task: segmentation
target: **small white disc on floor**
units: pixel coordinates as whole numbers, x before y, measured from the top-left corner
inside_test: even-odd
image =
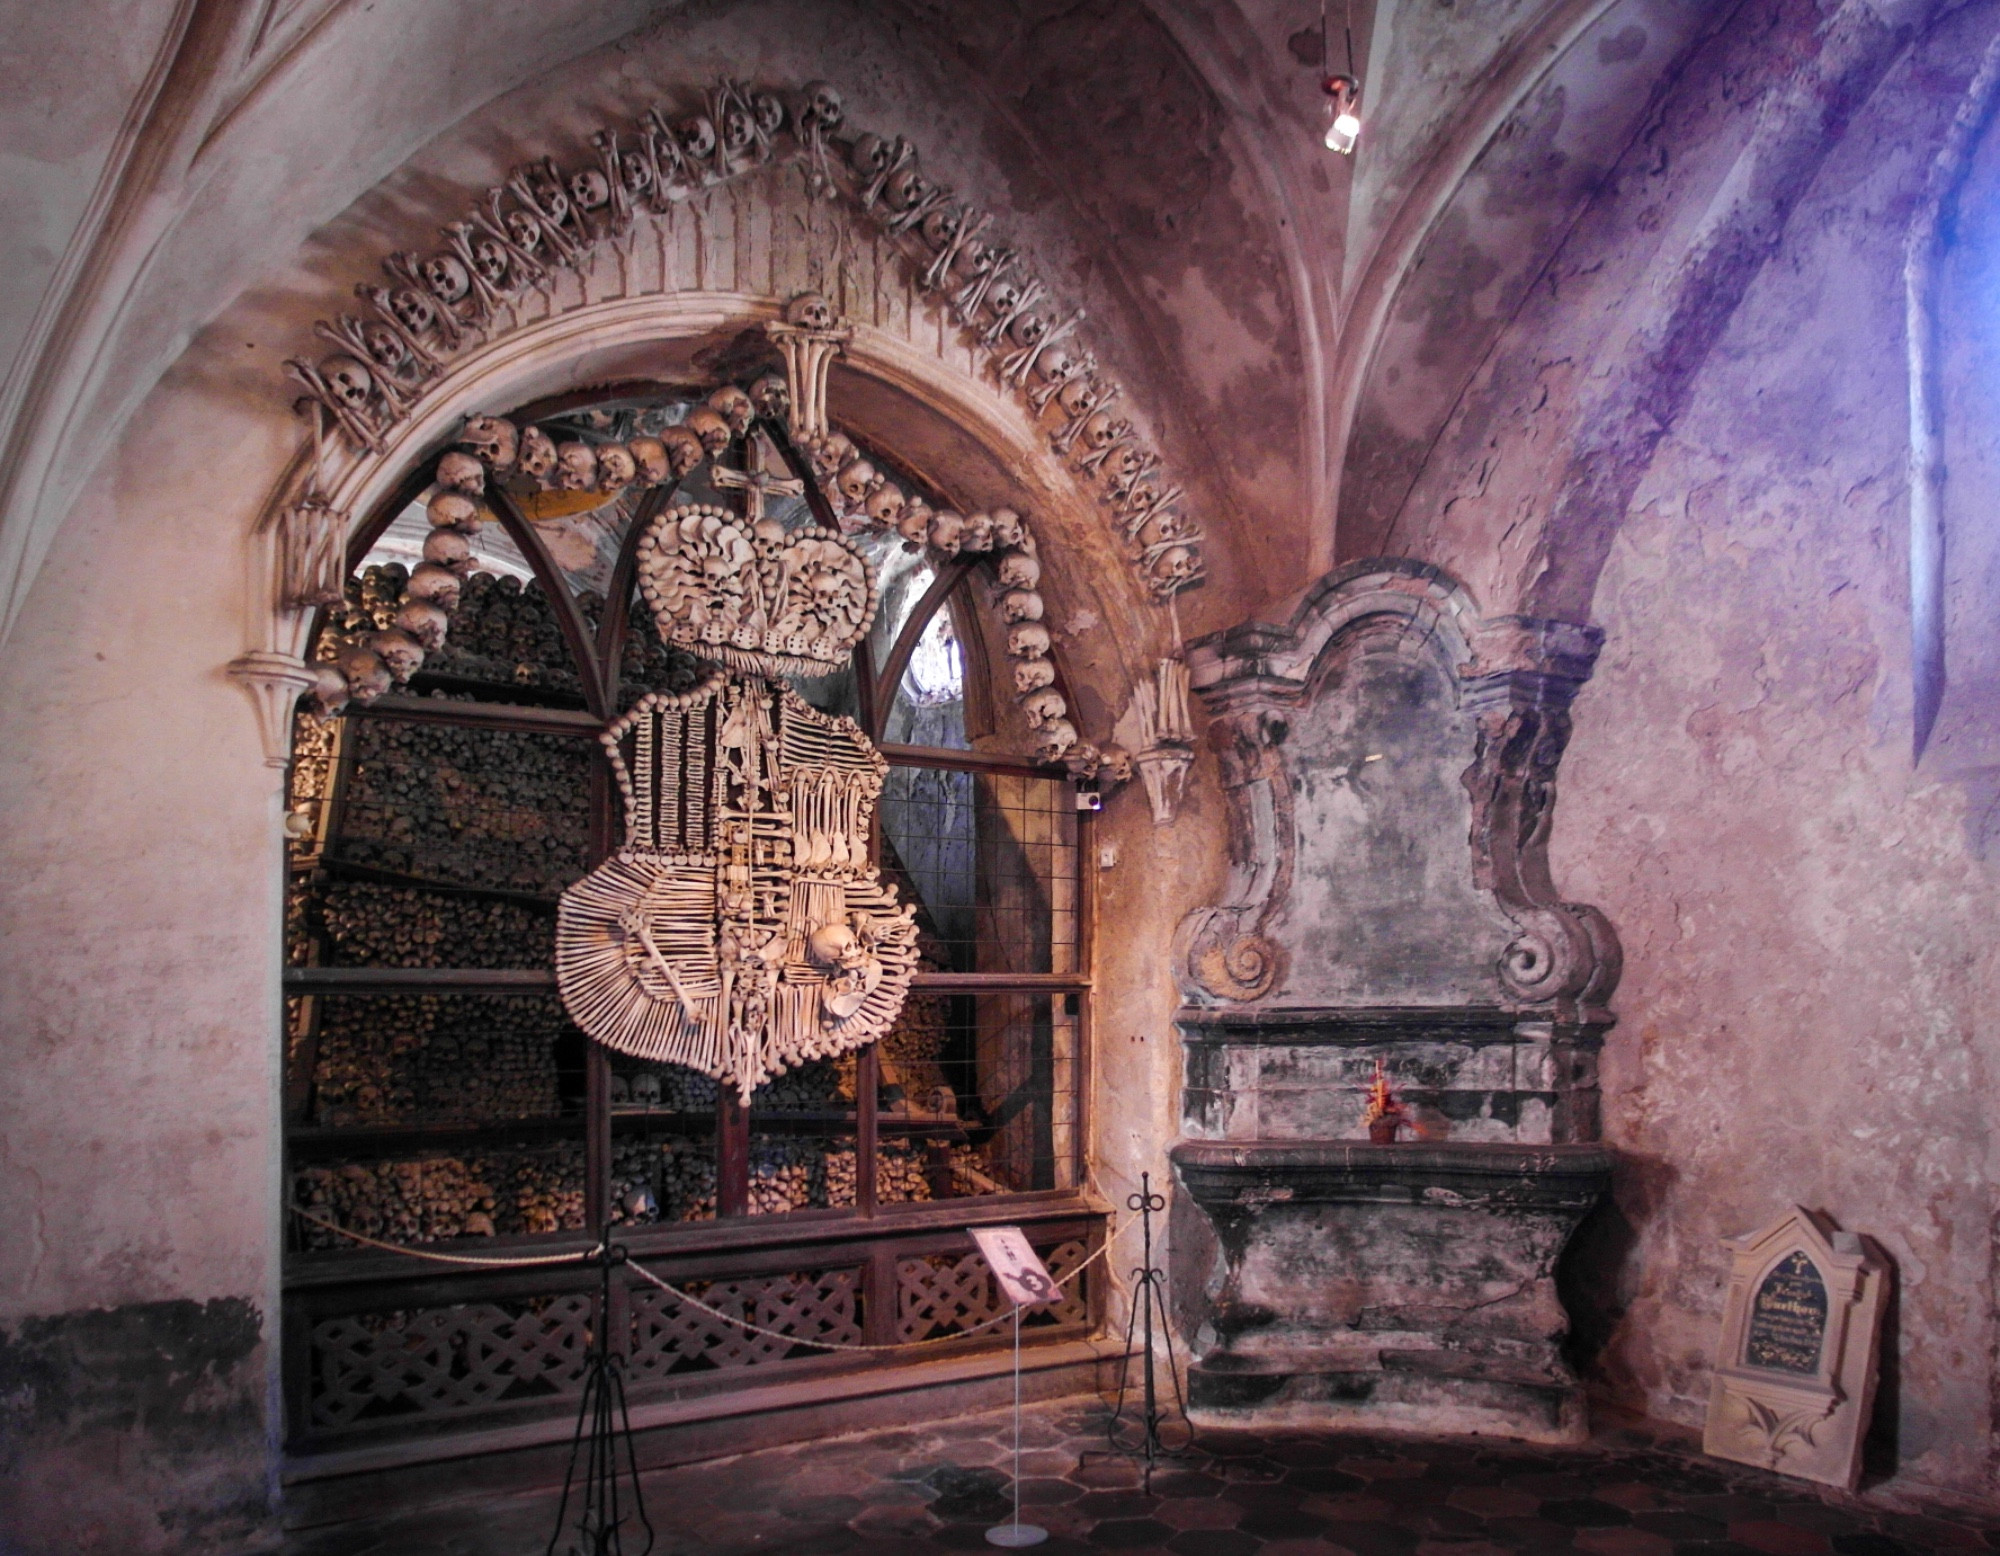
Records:
[[[985,1536],[987,1542],[995,1546],[1010,1548],[1020,1548],[1038,1545],[1045,1542],[1049,1538],[1047,1530],[1035,1525],[1010,1523],[989,1528]]]

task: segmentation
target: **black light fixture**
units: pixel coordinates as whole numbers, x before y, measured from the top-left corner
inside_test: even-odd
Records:
[[[1326,2],[1321,0],[1321,67],[1328,70],[1320,82],[1328,100],[1328,123],[1322,140],[1329,150],[1345,155],[1353,154],[1361,129],[1359,106],[1361,83],[1355,74],[1351,24],[1351,0],[1343,0],[1343,21],[1346,73],[1332,74]]]

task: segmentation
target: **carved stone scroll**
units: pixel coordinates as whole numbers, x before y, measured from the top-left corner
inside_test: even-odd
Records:
[[[1593,627],[1518,618],[1481,619],[1467,594],[1437,569],[1403,559],[1356,563],[1312,588],[1286,624],[1252,623],[1192,643],[1188,655],[1195,688],[1214,717],[1210,735],[1230,813],[1231,879],[1223,902],[1192,913],[1179,930],[1177,967],[1185,995],[1198,1005],[1257,1001],[1326,1006],[1487,1003],[1561,1022],[1602,1022],[1621,967],[1616,933],[1597,909],[1562,901],[1546,862],[1557,767],[1569,734],[1568,704],[1591,671],[1602,637]]]

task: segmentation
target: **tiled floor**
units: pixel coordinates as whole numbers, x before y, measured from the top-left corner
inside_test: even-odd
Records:
[[[1611,1430],[1586,1449],[1548,1449],[1493,1442],[1206,1433],[1197,1449],[1162,1464],[1145,1491],[1135,1462],[1106,1454],[1103,1410],[1072,1402],[1031,1408],[1023,1425],[1022,1518],[1051,1530],[1042,1552],[1176,1553],[1183,1556],[1489,1556],[1502,1552],[1589,1552],[1604,1556],[1876,1556],[2000,1548],[2000,1520],[1915,1516],[1700,1457],[1682,1436]],[[984,1532],[1010,1515],[1011,1418],[1004,1413],[767,1452],[648,1476],[643,1489],[659,1556],[729,1556],[741,1552],[891,1556],[991,1549]],[[297,1537],[288,1556],[525,1556],[545,1550],[556,1510],[553,1496],[493,1500]],[[646,1541],[634,1525],[623,1549],[636,1556]]]

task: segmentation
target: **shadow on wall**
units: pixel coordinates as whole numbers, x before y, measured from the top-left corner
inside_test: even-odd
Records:
[[[1640,1379],[1609,1371],[1603,1363],[1608,1346],[1626,1317],[1636,1280],[1636,1255],[1643,1227],[1662,1207],[1680,1173],[1666,1160],[1621,1151],[1616,1154],[1612,1191],[1582,1222],[1557,1265],[1557,1290],[1572,1323],[1563,1354],[1592,1392],[1633,1406],[1643,1401],[1644,1386]]]

